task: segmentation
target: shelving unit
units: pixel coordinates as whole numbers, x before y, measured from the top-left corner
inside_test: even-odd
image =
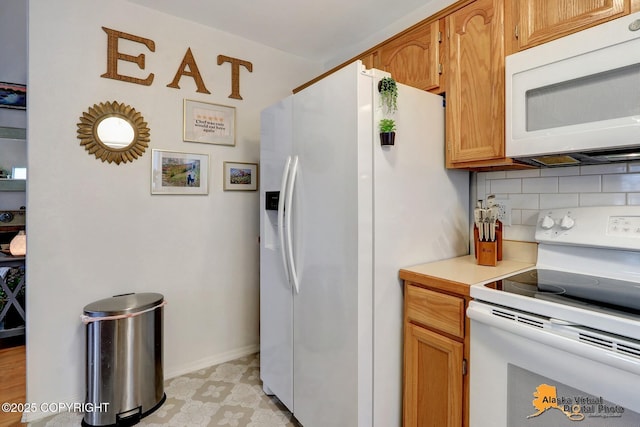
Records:
[[[12,291],[8,285],[6,279],[0,279],[0,286],[5,296],[0,304],[0,335],[0,339],[23,335],[25,331],[26,316],[25,309],[18,296],[25,287],[25,279],[23,275],[18,283]],[[25,257],[0,256],[0,267],[20,267],[24,268],[25,262]],[[12,306],[22,319],[22,325],[6,328],[5,321]]]
[[[0,146],[4,143],[10,144],[9,147],[16,147],[14,146],[26,147],[26,129],[0,126]],[[23,192],[26,191],[26,180],[22,179],[14,179],[0,178],[0,192],[5,191]],[[9,163],[0,165],[1,166],[6,169],[17,165]],[[19,164],[18,166],[23,166]]]
[[[26,180],[22,179],[0,179],[0,191],[26,191]]]
[[[17,139],[26,140],[26,128],[20,128],[8,127],[0,126],[0,138],[11,139]]]

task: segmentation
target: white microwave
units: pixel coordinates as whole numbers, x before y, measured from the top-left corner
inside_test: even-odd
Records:
[[[560,166],[604,163],[640,159],[640,12],[638,12],[506,57],[506,133],[506,156],[537,166]]]

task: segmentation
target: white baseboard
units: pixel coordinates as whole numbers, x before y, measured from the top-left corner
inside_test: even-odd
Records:
[[[168,370],[165,369],[164,376],[165,380],[170,379],[219,364],[250,355],[258,352],[260,347],[259,344],[255,344],[235,349],[227,352],[214,355],[197,361]]]

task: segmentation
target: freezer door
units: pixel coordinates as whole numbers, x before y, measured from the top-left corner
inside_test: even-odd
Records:
[[[358,417],[359,399],[364,394],[369,400],[368,410],[370,418],[370,388],[364,392],[359,387],[359,336],[358,249],[358,89],[359,71],[354,63],[294,95],[294,151],[299,160],[293,203],[293,240],[300,291],[294,298],[294,385],[295,395],[294,416],[306,427],[345,426],[366,426]],[[364,381],[370,381],[371,373],[369,368]],[[370,336],[367,357],[371,358]]]
[[[284,216],[280,210],[266,209],[266,201],[265,192],[270,191],[280,191],[280,197],[284,197],[281,189],[283,172],[292,149],[292,98],[290,97],[262,111],[261,119],[260,220],[260,373],[266,394],[275,394],[290,411],[294,409],[293,394],[293,296],[282,257],[283,249],[279,238]]]

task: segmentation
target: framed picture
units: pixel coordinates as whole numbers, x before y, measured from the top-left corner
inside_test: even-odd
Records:
[[[189,142],[196,142],[231,146],[235,146],[235,107],[214,104],[185,99],[183,110],[183,140]]]
[[[258,189],[258,164],[254,163],[228,162],[224,161],[224,191],[254,191]]]
[[[26,85],[2,82],[0,82],[0,107],[4,108],[19,109],[26,110],[26,98],[27,92]]]
[[[208,186],[209,154],[204,154],[184,153],[153,149],[152,154],[151,181],[151,194],[179,194],[202,195],[208,194]]]

